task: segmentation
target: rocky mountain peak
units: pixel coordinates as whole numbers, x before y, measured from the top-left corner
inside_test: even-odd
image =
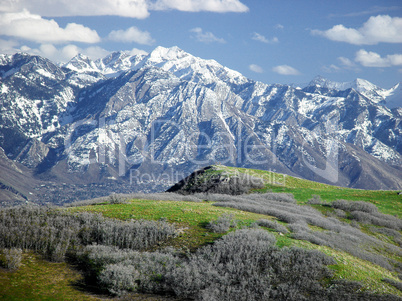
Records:
[[[158,46],[150,53],[148,57],[148,61],[151,61],[156,63],[166,61],[172,61],[177,60],[190,55],[179,48],[180,47],[174,46],[169,48],[161,47],[163,46]]]
[[[83,54],[79,54],[74,57],[67,63],[64,66],[64,67],[77,72],[78,72],[99,71],[94,61],[90,59],[90,58]]]
[[[350,83],[339,83],[317,76],[310,84],[310,88],[296,89],[288,85],[268,84],[251,80],[213,60],[206,60],[189,54],[177,47],[167,48],[159,47],[150,53],[133,55],[128,52],[115,52],[95,62],[84,56],[76,56],[62,68],[38,56],[1,56],[0,68],[0,146],[12,154],[12,158],[41,174],[73,181],[105,181],[112,177],[125,182],[132,172],[131,180],[139,180],[131,189],[142,189],[144,180],[143,174],[149,175],[149,190],[166,189],[169,184],[166,175],[173,172],[181,175],[171,181],[175,183],[195,169],[218,163],[235,166],[275,170],[279,172],[343,186],[378,189],[401,188],[402,142],[402,126],[400,109],[387,109],[378,99],[384,99],[379,89],[361,92],[351,88],[359,86],[370,90],[374,85],[360,79]],[[336,140],[335,167],[327,168],[328,156],[332,158],[327,144]],[[400,91],[400,85],[393,88],[392,93],[398,99]]]

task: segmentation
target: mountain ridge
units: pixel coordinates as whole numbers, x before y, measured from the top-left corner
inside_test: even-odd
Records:
[[[337,141],[337,160],[330,164],[336,165],[338,185],[363,188],[384,189],[402,189],[400,168],[402,164],[401,115],[397,109],[390,110],[375,99],[352,88],[338,90],[313,84],[302,89],[286,85],[274,84],[270,85],[248,79],[239,73],[216,62],[195,57],[176,47],[170,48],[157,47],[151,54],[132,55],[122,52],[114,53],[95,62],[81,55],[61,67],[45,59],[34,56],[14,55],[18,62],[13,62],[12,56],[0,56],[0,101],[3,106],[0,116],[0,146],[5,149],[9,158],[30,166],[42,174],[64,179],[69,175],[76,180],[93,178],[100,182],[118,178],[127,182],[133,180],[130,173],[135,172],[140,183],[130,185],[132,190],[141,190],[141,174],[148,174],[150,179],[160,179],[164,174],[178,173],[182,179],[194,169],[219,162],[229,165],[269,169],[323,182],[334,181],[325,167],[331,157],[330,142]],[[149,181],[146,189],[164,189],[172,181],[167,175],[163,181]]]

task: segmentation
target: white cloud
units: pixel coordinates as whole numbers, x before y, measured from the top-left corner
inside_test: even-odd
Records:
[[[114,15],[126,17],[140,18],[140,19],[148,17],[149,15],[147,0],[120,0],[118,1],[112,0],[55,0],[51,1],[47,0],[19,0],[17,1],[1,1],[5,3],[0,4],[0,11],[7,12],[17,12],[23,9],[27,9],[32,12],[39,15],[44,16],[58,17],[63,16],[89,16],[110,15]]]
[[[325,31],[317,30],[312,30],[311,33],[315,35],[319,35],[334,41],[338,41],[358,45],[374,45],[382,42],[389,43],[402,43],[402,18],[396,17],[391,17],[387,15],[379,15],[370,17],[367,22],[364,23],[363,26],[357,29],[352,28],[348,28],[341,24],[335,26]]]
[[[357,64],[348,58],[344,57],[338,57],[337,60],[338,60],[338,64],[332,64],[328,66],[324,66],[323,65],[322,70],[329,73],[340,72],[344,70],[348,70],[356,72],[362,71],[361,70]]]
[[[269,43],[268,39],[264,36],[258,33],[254,32],[252,38],[254,40],[259,41],[265,43]]]
[[[55,62],[66,62],[78,54],[81,53],[89,57],[94,60],[105,57],[110,52],[102,48],[97,46],[93,46],[86,48],[81,48],[73,44],[70,44],[63,47],[58,48],[52,44],[43,44],[36,48],[31,48],[25,45],[21,47],[12,53],[19,52],[25,52],[31,54],[38,55],[49,59]]]
[[[206,11],[223,13],[226,12],[246,12],[249,10],[247,6],[243,4],[238,0],[158,0],[150,6],[151,9],[158,10],[163,10],[174,9],[182,11],[193,12]]]
[[[389,11],[399,10],[401,8],[398,6],[383,6],[385,7],[379,6],[374,6],[364,10],[355,12],[352,12],[344,14],[331,14],[330,13],[329,18],[340,17],[354,17],[366,15],[370,15],[379,13]]]
[[[247,6],[240,2],[240,0],[156,0],[152,1],[148,0],[77,0],[55,0],[51,1],[47,0],[4,0],[0,2],[0,12],[17,12],[23,9],[27,9],[33,13],[43,16],[55,17],[70,16],[95,16],[110,15],[137,18],[141,19],[146,18],[150,15],[150,10],[166,10],[173,9],[183,11],[195,12],[204,11],[224,13],[225,12],[246,12],[249,10]]]
[[[84,49],[80,49],[80,53],[81,53],[89,57],[94,60],[101,58],[103,58],[109,54],[110,54],[110,51],[108,51],[98,46],[91,46],[89,47]]]
[[[263,68],[258,65],[254,64],[250,64],[252,65],[249,65],[249,69],[254,72],[258,73],[262,73],[264,72]]]
[[[140,49],[134,48],[130,51],[130,55],[146,55],[149,53],[145,51]]]
[[[366,67],[385,67],[398,66],[402,66],[402,54],[398,54],[388,55],[386,57],[382,57],[377,53],[362,49],[356,52],[356,54],[355,61]]]
[[[155,43],[155,40],[152,38],[150,33],[146,31],[142,31],[136,27],[131,27],[126,30],[116,30],[111,32],[108,36],[109,39],[114,41],[121,42],[128,42],[126,43],[135,42],[144,45],[151,45]]]
[[[73,42],[95,43],[101,41],[96,31],[82,25],[74,23],[69,23],[65,28],[61,28],[54,20],[47,20],[38,15],[32,14],[26,10],[16,13],[6,13],[0,14],[0,35],[4,35],[17,38],[39,42],[63,43],[75,41]]]
[[[268,39],[264,36],[256,32],[254,32],[252,36],[253,41],[254,40],[268,44],[278,43],[279,41],[277,37],[271,38],[273,39]]]
[[[278,24],[275,25],[275,29],[280,29],[280,30],[284,29],[284,26],[283,25],[278,23]]]
[[[190,30],[190,32],[194,32],[195,34],[195,39],[200,42],[207,43],[217,42],[220,43],[226,43],[226,41],[225,40],[221,38],[217,38],[213,33],[209,32],[204,32],[201,28],[197,27]]]
[[[280,65],[272,68],[272,71],[282,75],[300,75],[301,73],[296,69],[288,65]]]
[[[322,69],[324,72],[331,73],[338,72],[342,69],[341,68],[334,64],[332,64],[328,66],[323,66]]]
[[[352,69],[356,67],[356,64],[348,58],[344,57],[338,57],[338,60],[343,67],[347,69]]]
[[[16,48],[20,45],[19,44],[17,41],[13,40],[8,40],[0,39],[0,53],[7,54],[15,54],[13,53],[20,51]]]

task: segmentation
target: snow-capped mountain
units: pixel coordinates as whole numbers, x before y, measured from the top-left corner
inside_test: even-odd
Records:
[[[0,56],[0,144],[9,158],[17,161],[34,170],[38,177],[72,183],[119,181],[133,190],[165,188],[190,173],[196,168],[215,163],[274,170],[283,173],[343,186],[379,189],[402,189],[402,136],[401,109],[388,109],[383,103],[388,101],[387,96],[398,98],[398,85],[390,93],[360,78],[352,83],[334,83],[319,77],[303,89],[285,85],[270,85],[251,80],[213,60],[205,60],[194,56],[176,47],[168,48],[158,47],[149,54],[131,55],[125,52],[115,52],[95,62],[80,54],[63,66],[58,66],[43,58],[22,54]]]
[[[329,89],[337,90],[342,91],[349,89],[353,89],[375,102],[385,104],[387,107],[392,108],[389,104],[389,97],[395,94],[399,84],[389,89],[384,89],[377,86],[366,80],[358,78],[351,82],[338,82],[332,81],[321,76],[316,76],[307,86],[317,86]]]

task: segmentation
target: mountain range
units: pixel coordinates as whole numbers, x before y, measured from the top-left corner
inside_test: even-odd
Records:
[[[38,56],[21,53],[0,56],[0,164],[2,171],[0,178],[0,200],[6,203],[11,200],[60,203],[107,194],[111,192],[156,191],[166,189],[198,168],[217,163],[226,165],[270,170],[307,179],[341,186],[368,189],[402,189],[402,99],[400,82],[390,89],[383,89],[361,78],[349,83],[337,83],[318,76],[305,86],[267,84],[249,79],[215,61],[198,58],[176,47],[168,48],[158,47],[148,54],[131,55],[126,52],[115,52],[102,59],[94,61],[83,55],[78,55],[66,64],[57,64]]]

